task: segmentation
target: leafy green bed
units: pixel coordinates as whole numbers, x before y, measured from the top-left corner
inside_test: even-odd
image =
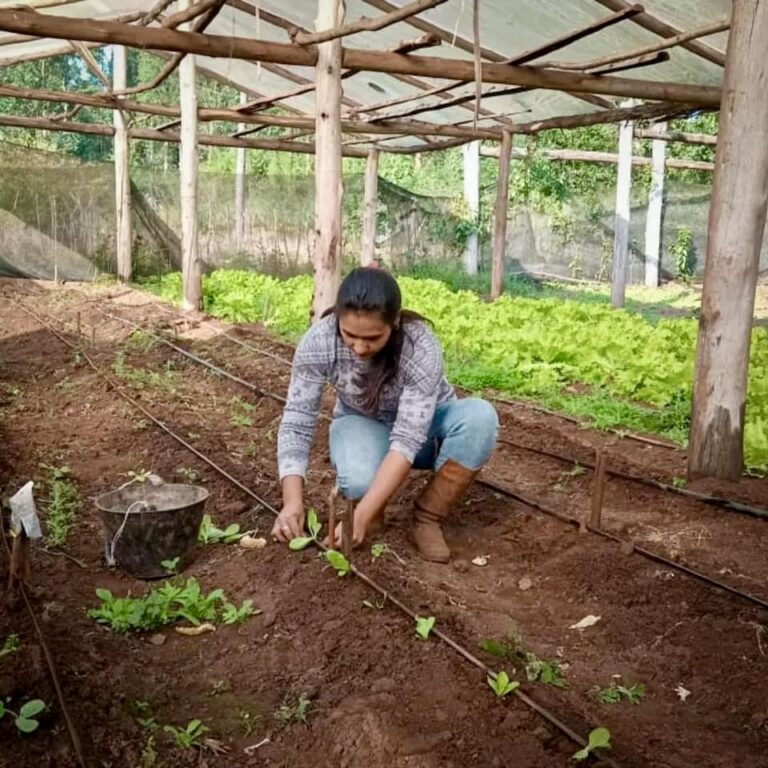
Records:
[[[431,318],[444,347],[447,370],[452,382],[473,390],[491,389],[536,401],[585,419],[599,427],[618,427],[660,434],[683,444],[687,439],[697,326],[696,320],[688,318],[662,319],[653,324],[638,314],[562,299],[539,299],[505,296],[491,304],[469,291],[454,292],[439,281],[401,277],[405,305]],[[307,326],[312,289],[311,276],[301,276],[285,280],[245,271],[215,271],[203,280],[206,312],[232,322],[261,322],[287,339],[296,340]],[[768,466],[768,333],[760,327],[753,331],[749,391],[746,413],[745,454],[748,467],[765,472]],[[173,302],[181,298],[181,277],[175,272],[145,286]]]

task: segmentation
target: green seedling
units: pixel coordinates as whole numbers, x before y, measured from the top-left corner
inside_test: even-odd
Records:
[[[568,688],[568,682],[563,676],[561,667],[559,663],[555,661],[547,661],[540,659],[533,653],[527,652],[525,655],[525,670],[527,679],[532,682],[536,682],[561,688]]]
[[[225,603],[222,612],[222,620],[224,624],[229,625],[246,622],[250,616],[260,613],[260,611],[253,609],[253,600],[245,599],[239,609],[233,603]]]
[[[325,558],[334,569],[339,577],[345,577],[351,570],[351,565],[345,556],[341,553],[335,550],[328,550],[325,554]]]
[[[172,735],[176,746],[183,748],[189,748],[200,747],[202,743],[202,737],[211,730],[198,719],[194,719],[184,728],[168,725],[164,726],[163,730]]]
[[[193,484],[200,481],[202,477],[196,469],[187,467],[181,467],[177,469],[176,468],[175,473],[185,479],[187,483]]]
[[[685,488],[687,484],[687,480],[683,477],[676,476],[672,478],[672,484],[674,488],[681,489]]]
[[[152,473],[152,470],[147,470],[143,468],[139,468],[138,470],[129,470],[126,474],[130,482],[139,483],[146,483]]]
[[[20,646],[19,638],[17,634],[10,634],[6,638],[0,651],[0,658],[10,654],[18,650]]]
[[[516,655],[515,648],[502,641],[488,638],[490,639],[483,639],[479,644],[482,650],[501,659],[505,659],[516,660]]]
[[[245,455],[249,457],[254,457],[258,455],[260,451],[259,447],[257,443],[252,441],[246,447],[244,451]]]
[[[575,753],[572,757],[573,760],[580,761],[587,759],[591,753],[598,749],[611,749],[610,738],[610,733],[608,729],[603,727],[599,727],[592,730],[589,735],[587,746]]]
[[[487,676],[487,682],[498,698],[504,698],[519,687],[519,682],[510,680],[509,676],[505,670],[494,674],[492,673]]]
[[[76,514],[82,508],[82,500],[76,486],[71,479],[71,469],[67,466],[57,466],[44,464],[41,466],[49,471],[48,485],[50,493],[50,501],[48,505],[46,524],[47,533],[46,538],[47,544],[52,547],[59,547],[63,545],[74,522]]]
[[[16,728],[23,733],[33,733],[39,726],[38,715],[45,710],[46,706],[45,702],[39,699],[31,700],[22,705],[18,713],[6,708],[5,704],[0,698],[0,720],[7,714],[13,717]]]
[[[596,697],[600,703],[607,704],[615,704],[620,703],[623,698],[633,704],[639,704],[641,700],[646,694],[646,686],[642,683],[637,683],[630,685],[624,685],[622,681],[613,680],[610,685],[596,692]]]
[[[214,524],[210,515],[207,514],[203,516],[198,536],[198,541],[203,544],[224,543],[236,543],[246,534],[240,531],[240,525],[235,523],[229,525],[224,529],[219,528]]]
[[[145,745],[142,751],[141,760],[141,768],[155,768],[157,764],[157,753],[155,749],[155,736],[149,736]]]
[[[241,413],[236,413],[231,416],[230,420],[230,424],[233,426],[245,428],[252,427],[253,425],[253,421],[250,417],[245,414]]]
[[[154,336],[140,329],[135,329],[129,334],[128,339],[129,343],[134,346],[145,352],[153,348],[158,342]]]
[[[160,565],[169,573],[174,575],[178,573],[178,569],[180,561],[180,557],[178,556],[170,560],[161,561]]]
[[[89,617],[107,626],[116,633],[153,630],[185,620],[196,626],[204,622],[219,623],[228,618],[241,622],[254,613],[252,606],[237,608],[233,605],[225,612],[228,601],[223,589],[216,589],[205,595],[194,577],[184,581],[177,579],[151,588],[145,596],[140,598],[127,597],[123,598],[114,597],[108,589],[97,589],[96,593],[102,603],[96,608],[88,611]]]
[[[311,702],[305,694],[301,694],[298,699],[295,705],[291,706],[287,704],[282,705],[275,713],[275,718],[281,725],[286,726],[293,722],[302,722],[307,724]]]
[[[144,431],[149,429],[153,425],[150,421],[146,419],[138,419],[133,422],[134,429],[137,431]]]
[[[172,366],[166,365],[163,373],[130,366],[125,361],[125,353],[121,351],[116,354],[112,369],[115,375],[138,389],[151,389],[173,391],[174,380],[176,375],[172,370]]]
[[[317,543],[322,526],[318,519],[316,511],[312,508],[309,508],[307,516],[307,525],[310,535],[305,537],[299,537],[292,539],[289,543],[289,548],[295,551],[299,551],[304,549],[312,543]]]
[[[234,410],[239,410],[247,412],[252,412],[256,407],[239,396],[233,396],[230,401],[230,405],[232,406]]]
[[[8,386],[6,389],[7,393],[12,397],[16,398],[19,397],[23,394],[23,390],[19,387],[14,387]]]
[[[260,719],[259,715],[255,715],[246,709],[240,708],[238,711],[238,718],[245,737],[249,737],[254,732],[257,723]]]
[[[417,616],[415,621],[416,623],[415,631],[418,637],[423,640],[427,640],[435,624],[435,618],[431,616],[426,618]]]
[[[388,548],[385,543],[377,543],[372,545],[371,550],[371,555],[375,558],[379,558],[383,556],[386,552]]]
[[[583,476],[587,471],[585,467],[577,463],[566,473],[571,477],[576,477]]]

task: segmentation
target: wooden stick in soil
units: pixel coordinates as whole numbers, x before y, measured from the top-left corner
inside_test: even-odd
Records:
[[[593,528],[601,528],[601,519],[605,486],[607,459],[604,449],[598,449],[596,453],[596,466],[593,483],[590,524]],[[582,524],[581,530],[586,532],[586,525]]]
[[[349,558],[351,554],[353,542],[353,536],[354,514],[356,503],[354,500],[347,500],[347,504],[343,520],[342,537],[342,551],[345,557]]]
[[[20,533],[14,536],[10,560],[9,578],[8,587],[8,600],[10,604],[15,604],[17,600],[17,592],[29,578],[30,574],[29,557],[29,541],[22,526]]]
[[[329,505],[328,522],[329,532],[328,536],[330,549],[335,549],[336,508],[336,504],[338,496],[338,486],[334,485],[329,495]]]

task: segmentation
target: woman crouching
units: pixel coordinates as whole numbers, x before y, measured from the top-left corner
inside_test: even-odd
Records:
[[[302,535],[305,517],[303,489],[318,414],[326,383],[334,387],[337,397],[330,430],[330,453],[340,493],[354,502],[353,544],[362,544],[374,520],[381,515],[389,499],[404,483],[411,467],[435,471],[432,478],[415,503],[411,535],[422,559],[444,563],[451,558],[440,524],[462,497],[493,451],[498,427],[497,413],[488,402],[476,398],[458,399],[444,375],[442,349],[424,317],[402,308],[400,288],[392,276],[378,268],[359,268],[352,271],[341,283],[335,307],[308,331],[299,344],[294,357],[291,382],[278,436],[278,463],[284,503],[271,534],[283,543]]]

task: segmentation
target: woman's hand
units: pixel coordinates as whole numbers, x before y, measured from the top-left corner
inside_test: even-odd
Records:
[[[363,544],[374,521],[378,515],[366,512],[359,504],[353,512],[353,525],[352,546],[355,548]],[[342,545],[343,538],[343,523],[339,522],[336,526],[333,548],[340,549]],[[323,542],[324,546],[331,546],[330,537],[326,537]]]
[[[275,521],[271,534],[276,541],[286,543],[297,537],[304,535],[304,531],[305,513],[303,504],[291,503],[284,505]]]

